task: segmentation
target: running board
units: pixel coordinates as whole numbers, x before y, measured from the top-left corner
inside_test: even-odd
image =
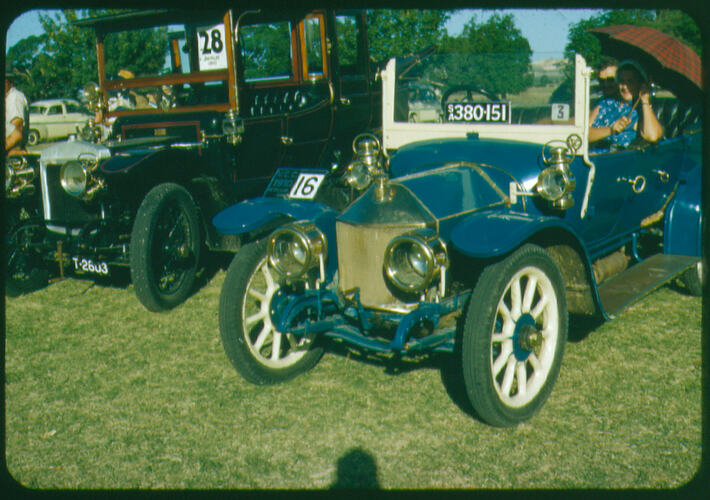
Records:
[[[610,318],[614,316],[625,307],[668,282],[690,267],[696,264],[699,258],[681,255],[657,254],[642,261],[599,285],[598,292],[604,314]]]

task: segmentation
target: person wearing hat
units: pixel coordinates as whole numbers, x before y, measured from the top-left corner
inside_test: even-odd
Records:
[[[596,152],[611,151],[626,148],[639,136],[643,139],[651,143],[657,142],[663,136],[663,129],[656,116],[650,103],[650,87],[646,73],[636,61],[627,60],[621,62],[618,67],[616,76],[619,98],[610,98],[602,99],[591,113],[590,120],[589,143],[595,143],[592,148]]]
[[[5,124],[6,136],[5,149],[7,154],[15,151],[24,150],[29,124],[29,113],[27,100],[23,93],[14,86],[15,75],[10,68],[6,66],[5,79]]]

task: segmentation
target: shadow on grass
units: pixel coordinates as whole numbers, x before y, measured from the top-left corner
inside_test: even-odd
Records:
[[[574,315],[570,314],[568,328],[568,342],[576,343],[582,341],[592,332],[601,326],[605,321],[599,313],[593,316],[579,315]]]
[[[438,369],[440,365],[438,358],[442,355],[435,353],[426,353],[416,357],[403,358],[393,355],[380,354],[372,352],[368,352],[346,344],[330,341],[326,347],[327,352],[338,356],[345,357],[355,361],[369,365],[383,368],[385,374],[394,376],[419,370],[428,369]]]
[[[375,460],[373,456],[361,448],[354,448],[349,451],[337,461],[337,474],[336,481],[331,485],[330,489],[380,489],[380,485],[377,477],[377,468]]]

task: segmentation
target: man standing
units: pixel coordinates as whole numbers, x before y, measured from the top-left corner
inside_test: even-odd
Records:
[[[5,123],[6,135],[5,148],[6,154],[15,151],[24,150],[29,123],[28,120],[29,114],[27,101],[23,93],[14,87],[14,82],[15,76],[10,67],[7,67],[5,77]]]

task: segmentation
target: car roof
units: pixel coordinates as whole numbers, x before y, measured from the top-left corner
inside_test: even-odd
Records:
[[[177,24],[189,21],[197,22],[201,19],[213,19],[215,15],[225,10],[206,9],[199,11],[176,9],[149,9],[112,14],[76,20],[71,23],[76,26],[93,28],[98,32],[113,32],[145,28],[165,24]]]
[[[35,101],[29,104],[34,107],[35,105],[44,106],[49,106],[61,103],[72,103],[77,105],[81,105],[77,100],[71,99],[58,98],[56,99],[48,99]]]

